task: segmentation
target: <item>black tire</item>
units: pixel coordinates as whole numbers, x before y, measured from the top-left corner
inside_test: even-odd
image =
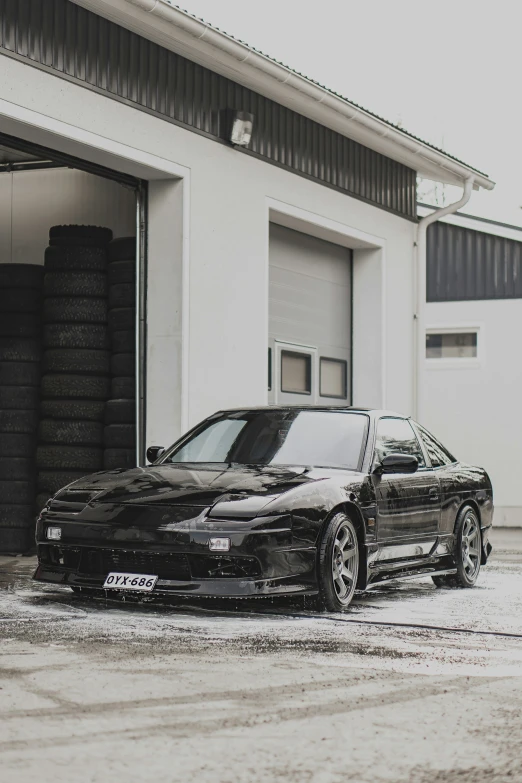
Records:
[[[105,324],[107,321],[107,301],[105,298],[73,297],[52,297],[44,299],[43,312],[43,320],[45,324],[60,323]]]
[[[136,426],[133,424],[110,424],[105,427],[104,432],[104,444],[107,449],[113,448],[132,449],[136,444]]]
[[[41,404],[40,411],[42,418],[63,420],[103,422],[104,418],[105,402],[96,400],[67,400],[55,399],[53,400],[43,400]]]
[[[129,283],[122,283],[110,285],[109,290],[109,308],[135,307],[136,297],[136,287],[134,282]]]
[[[39,419],[38,410],[0,410],[0,433],[25,434],[31,434],[35,433],[37,428]]]
[[[44,419],[40,421],[38,432],[39,443],[52,444],[78,445],[93,446],[102,446],[104,437],[103,425],[99,422],[84,420],[76,421],[70,420]]]
[[[21,528],[0,528],[0,554],[23,554],[35,548],[35,543],[34,528],[27,527]]]
[[[39,403],[40,391],[37,386],[0,386],[0,409],[7,410],[29,410],[38,408]]]
[[[34,436],[26,434],[8,433],[2,433],[0,436],[0,457],[20,457],[33,459],[35,451],[35,440]]]
[[[45,249],[45,271],[49,272],[66,271],[70,272],[81,271],[97,271],[104,272],[107,268],[107,253],[105,248],[101,247],[59,246],[51,246]]]
[[[31,505],[34,503],[35,491],[34,481],[0,481],[0,505]]]
[[[41,348],[38,340],[23,338],[0,338],[0,362],[39,362],[41,359]]]
[[[135,289],[136,269],[134,260],[111,261],[108,266],[108,280],[109,286],[120,284],[132,284]]]
[[[136,335],[134,330],[125,330],[121,331],[116,331],[111,334],[111,341],[112,351],[115,353],[135,353],[136,341]]]
[[[35,521],[35,510],[32,503],[27,505],[14,505],[0,504],[0,529],[5,528],[27,528],[33,526]]]
[[[19,457],[0,457],[0,481],[33,481],[35,474],[34,459]]]
[[[127,449],[111,448],[104,451],[103,466],[105,470],[124,469],[130,469],[136,467],[136,454],[134,449]]]
[[[131,377],[135,376],[135,368],[136,360],[135,353],[114,353],[111,358],[111,374],[114,376],[124,376]]]
[[[109,228],[86,225],[58,225],[50,228],[49,235],[50,245],[60,246],[61,245],[72,245],[106,247],[112,239],[112,232]]]
[[[37,477],[37,489],[39,493],[47,493],[48,497],[52,497],[61,489],[85,476],[85,471],[40,471]]]
[[[49,324],[44,327],[44,337],[43,342],[45,350],[64,348],[65,349],[108,350],[110,346],[108,331],[106,325],[84,324]]]
[[[112,262],[122,260],[134,260],[136,256],[136,237],[121,237],[119,238],[113,239],[108,248],[109,260]]]
[[[14,337],[35,338],[39,339],[41,330],[41,312],[35,313],[27,313],[23,312],[9,313],[0,312],[0,337]]]
[[[71,296],[88,297],[107,297],[107,277],[104,272],[86,271],[60,271],[58,272],[47,272],[44,281],[44,295],[48,297],[63,296],[67,297]]]
[[[85,473],[101,470],[103,462],[103,451],[101,448],[82,446],[46,445],[37,447],[36,457],[37,465],[40,470],[50,470],[67,471],[72,470],[85,471]]]
[[[123,376],[119,377],[113,377],[111,383],[111,399],[123,399],[134,400],[136,395],[136,382],[134,377],[128,377]]]
[[[43,399],[61,399],[68,400],[73,399],[106,401],[110,396],[109,392],[110,386],[109,378],[101,376],[87,376],[68,374],[52,374],[42,376],[41,393]]]
[[[123,308],[115,308],[110,310],[108,317],[109,331],[112,333],[116,331],[129,330],[133,330],[135,327],[135,321],[136,315],[135,308],[131,307],[127,307]]]
[[[7,263],[5,264],[0,264],[0,288],[31,288],[42,289],[44,270],[43,265],[12,263]]]
[[[359,547],[356,529],[348,516],[340,511],[330,519],[325,528],[318,549],[318,580],[319,594],[317,600],[317,609],[333,612],[346,611],[353,597],[357,581],[359,562]],[[346,551],[352,551],[349,561],[351,578],[342,576],[336,568],[348,561],[342,559],[342,549],[337,545],[346,532]]]
[[[0,386],[33,386],[39,388],[41,377],[40,365],[35,362],[0,362]]]
[[[464,506],[458,514],[455,529],[455,539],[454,558],[457,574],[434,575],[432,579],[436,586],[442,588],[471,588],[475,586],[480,572],[482,549],[482,542],[479,517],[474,509],[470,506]],[[471,551],[465,540],[470,523],[473,528],[476,545]],[[467,564],[466,553],[468,554],[469,561],[473,568]]]
[[[52,349],[44,352],[42,364],[42,371],[45,373],[68,373],[79,374],[108,375],[110,372],[111,353],[107,351],[84,349]]]
[[[7,288],[5,289],[0,289],[0,313],[40,313],[42,306],[42,290],[31,288]]]
[[[134,424],[136,417],[136,408],[135,401],[131,399],[114,399],[109,401],[106,403],[105,414],[105,421],[107,425],[116,424]]]

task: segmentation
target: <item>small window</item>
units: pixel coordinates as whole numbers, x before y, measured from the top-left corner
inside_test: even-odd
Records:
[[[451,333],[447,332],[429,333],[426,336],[426,358],[431,359],[477,358],[477,331],[471,332],[459,332]]]
[[[320,396],[325,397],[346,399],[347,395],[347,365],[346,361],[321,357],[320,362]]]
[[[436,468],[451,464],[456,462],[455,458],[449,453],[435,437],[424,428],[417,424],[418,431],[419,430],[431,463],[432,467]]]
[[[281,391],[286,393],[311,395],[311,355],[305,353],[288,351],[281,351]]]
[[[396,453],[408,454],[417,457],[419,468],[425,467],[425,460],[418,440],[409,421],[404,419],[386,418],[382,418],[378,423],[376,436],[375,453],[375,457],[380,463],[387,454]]]

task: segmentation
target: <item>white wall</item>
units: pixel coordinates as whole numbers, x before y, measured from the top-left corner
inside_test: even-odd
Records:
[[[9,58],[2,58],[3,78],[0,87],[0,128],[13,133],[13,122],[5,117],[28,116],[26,109],[39,113],[40,122],[50,128],[49,136],[40,131],[36,120],[24,126],[25,137],[47,145],[58,130],[68,137],[60,142],[63,150],[117,167],[116,144],[123,145],[140,161],[144,151],[187,168],[186,185],[190,179],[190,195],[183,199],[185,224],[181,222],[175,196],[170,206],[151,205],[151,226],[157,209],[155,231],[162,248],[155,260],[150,257],[149,314],[154,306],[152,292],[164,286],[160,308],[156,308],[154,329],[149,331],[149,388],[161,383],[170,353],[173,370],[186,360],[184,401],[176,398],[180,385],[172,384],[171,409],[186,405],[185,427],[222,407],[263,404],[267,401],[268,277],[268,201],[295,206],[319,219],[333,222],[348,235],[363,231],[379,240],[370,252],[355,244],[354,279],[354,388],[356,404],[384,404],[405,413],[411,411],[412,269],[413,223],[255,158]],[[178,433],[175,415],[163,416],[165,401],[154,388],[147,407],[149,433],[164,432],[163,443],[172,440]],[[183,325],[181,360],[179,331],[180,279],[191,295],[183,301],[181,317]],[[171,293],[172,307],[165,306],[165,290]],[[181,259],[179,231],[184,231]],[[85,153],[77,139],[86,139]]]
[[[522,426],[522,409],[520,402],[522,383],[522,352],[519,345],[519,337],[522,333],[522,300],[516,300],[431,303],[426,304],[426,327],[478,327],[478,360],[432,360],[424,362],[424,396],[419,417],[425,425],[437,435],[460,460],[485,467],[493,481],[495,508],[495,525],[522,525],[522,493],[520,489],[520,478]]]
[[[105,226],[111,228],[115,237],[135,235],[136,211],[134,193],[115,182],[76,170],[61,168],[35,171],[0,173],[0,262],[43,264],[45,248],[48,244],[50,227],[57,224],[84,224]]]

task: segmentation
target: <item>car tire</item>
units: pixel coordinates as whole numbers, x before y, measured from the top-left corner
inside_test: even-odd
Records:
[[[109,311],[108,319],[109,331],[112,332],[124,330],[133,330],[135,327],[136,312],[134,307],[121,307],[119,308],[114,308]]]
[[[25,506],[34,503],[34,482],[26,480],[6,481],[0,480],[0,504],[9,506],[12,505],[20,505]]]
[[[83,271],[104,272],[107,268],[107,255],[105,247],[59,246],[48,246],[45,251],[45,272],[54,272],[63,271],[70,272]]]
[[[40,365],[36,362],[0,362],[0,386],[10,386],[39,387],[41,379]]]
[[[88,400],[76,399],[68,400],[54,399],[52,400],[43,400],[40,409],[42,418],[64,420],[77,420],[99,422],[104,422],[105,402],[100,400]]]
[[[57,225],[50,228],[49,235],[49,244],[52,246],[71,246],[94,247],[102,247],[106,249],[112,238],[112,232],[109,228],[87,225]]]
[[[121,308],[134,307],[136,298],[136,287],[134,282],[128,283],[119,283],[110,285],[108,298],[109,300],[109,308]]]
[[[45,324],[58,323],[106,324],[107,320],[107,302],[106,298],[101,298],[72,296],[73,297],[49,297],[44,300],[43,311],[43,320]]]
[[[359,565],[359,546],[356,529],[348,516],[342,512],[338,512],[330,519],[325,528],[318,549],[317,577],[319,590],[319,594],[316,600],[316,608],[322,611],[337,612],[345,611],[351,602],[356,587]]]
[[[111,357],[110,363],[112,376],[125,376],[130,377],[135,375],[136,359],[135,353],[114,353]]]
[[[38,468],[42,470],[50,470],[67,471],[72,470],[85,471],[85,474],[97,471],[101,469],[103,461],[103,452],[101,448],[81,446],[46,445],[37,447],[36,460]]]
[[[84,420],[73,421],[73,420],[41,419],[38,432],[39,443],[44,444],[56,444],[90,446],[101,446],[103,443],[103,425],[99,422]]]
[[[116,331],[112,333],[111,338],[112,351],[116,354],[123,353],[135,353],[136,343],[136,334],[134,330],[123,330],[121,331]]]
[[[33,527],[22,527],[20,528],[0,528],[0,553],[5,554],[16,554],[25,553],[35,548],[34,531]]]
[[[134,449],[109,448],[104,451],[103,466],[105,470],[124,469],[136,468],[136,453]]]
[[[35,339],[19,338],[0,338],[0,362],[40,362],[41,358],[41,350],[39,341]]]
[[[136,382],[135,377],[129,377],[122,376],[118,377],[113,377],[111,381],[111,392],[110,399],[123,399],[134,400],[136,395]]]
[[[68,400],[72,399],[93,400],[106,401],[109,397],[110,382],[109,377],[88,375],[60,374],[51,374],[42,376],[41,394],[43,399],[61,399]]]
[[[136,426],[133,424],[110,424],[105,427],[104,432],[104,441],[105,447],[109,449],[113,448],[118,449],[134,449],[136,442]]]
[[[0,312],[0,337],[14,337],[39,338],[41,329],[41,313],[24,312],[8,313]]]
[[[110,372],[111,355],[109,351],[86,349],[51,349],[44,352],[42,366],[43,373],[68,373],[79,374],[108,375]]]
[[[109,425],[114,424],[134,424],[136,417],[136,408],[135,401],[131,399],[111,399],[106,403],[105,412],[105,423]]]
[[[57,272],[47,272],[44,281],[44,296],[49,297],[62,296],[67,297],[71,296],[88,297],[103,297],[107,296],[107,277],[105,272],[89,271],[61,271]]]
[[[38,473],[37,480],[37,489],[39,493],[47,493],[49,497],[53,497],[59,491],[66,486],[78,480],[87,474],[83,471],[71,471],[45,470]]]
[[[0,289],[11,288],[30,288],[41,289],[43,281],[44,269],[43,265],[14,263],[2,263],[0,266]]]
[[[0,313],[40,313],[42,304],[42,291],[34,288],[20,288],[8,287],[10,288],[0,289]]]
[[[1,503],[0,506],[0,529],[7,528],[27,528],[33,525],[35,521],[35,510],[33,504],[21,505],[9,505]]]
[[[136,273],[134,260],[119,260],[115,261],[110,261],[108,268],[108,280],[109,286],[121,284],[131,284],[135,285]]]
[[[34,460],[30,458],[18,457],[0,457],[0,481],[29,481],[33,478],[34,470]]]
[[[27,434],[34,434],[37,428],[39,419],[38,410],[34,409],[30,410],[0,410],[0,433]]]
[[[34,436],[28,434],[8,433],[2,433],[0,436],[0,457],[20,457],[30,459],[34,457],[35,447],[35,440]]]
[[[133,237],[120,237],[112,240],[108,248],[108,254],[110,262],[113,262],[123,260],[134,260],[136,256],[136,237],[132,236]]]
[[[43,342],[45,350],[54,349],[108,350],[110,346],[108,332],[105,325],[85,324],[63,324],[49,324],[44,327],[43,338]]]
[[[475,586],[480,572],[482,548],[482,542],[479,518],[475,510],[470,506],[466,506],[459,512],[455,528],[455,547],[454,554],[457,573],[453,574],[433,575],[432,579],[435,585],[440,588],[471,588]]]
[[[5,410],[29,410],[38,408],[40,393],[38,386],[12,386],[0,386],[0,409]]]

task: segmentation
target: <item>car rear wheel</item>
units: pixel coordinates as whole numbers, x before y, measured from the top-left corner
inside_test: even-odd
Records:
[[[433,581],[437,587],[471,588],[475,585],[480,571],[481,561],[481,544],[482,546],[480,523],[476,513],[471,507],[467,506],[459,513],[455,530],[455,557],[457,570],[456,574],[433,576]]]
[[[318,577],[319,593],[317,604],[317,609],[335,612],[343,611],[347,609],[353,597],[357,580],[359,564],[359,548],[356,530],[353,524],[347,515],[341,512],[334,515],[327,525],[322,538],[319,549]]]

